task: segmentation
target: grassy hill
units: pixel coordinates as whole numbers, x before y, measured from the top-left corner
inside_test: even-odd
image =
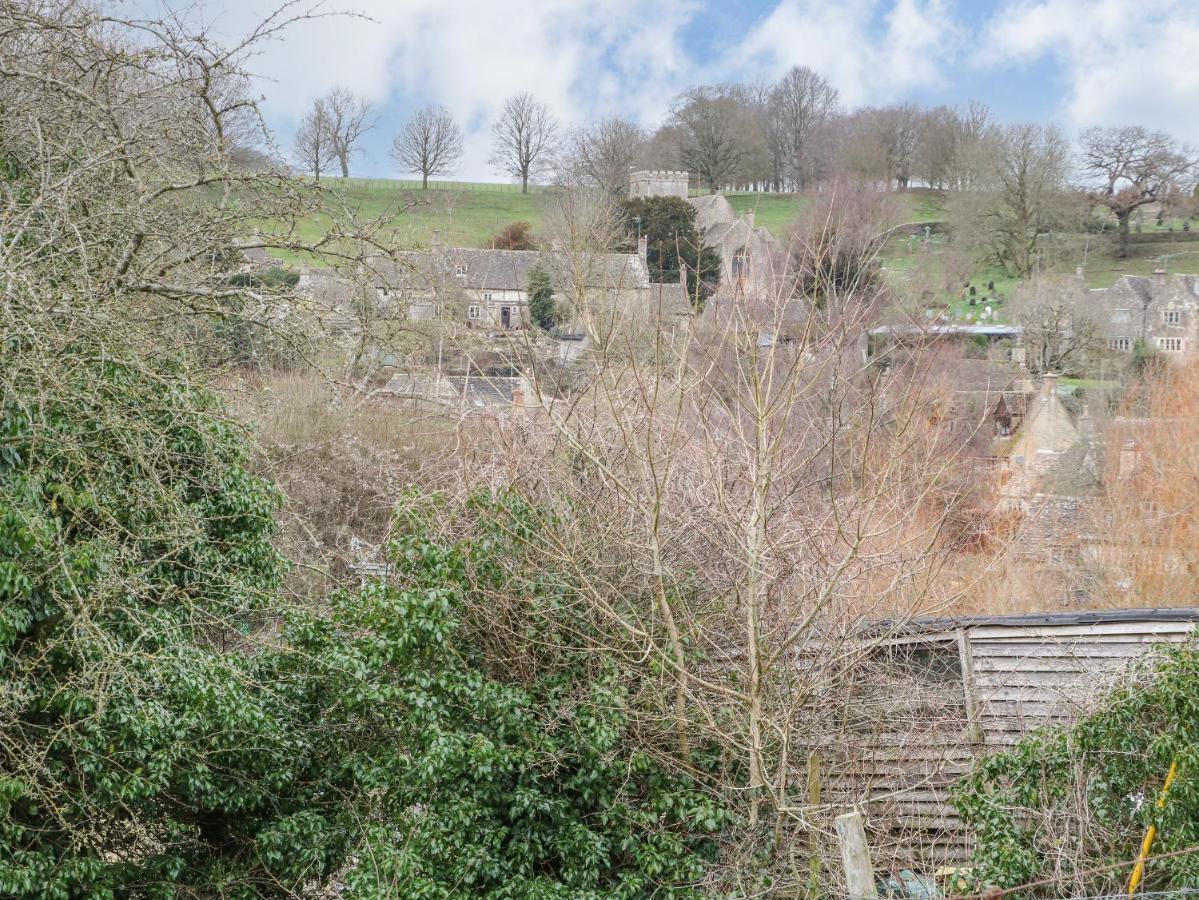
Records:
[[[363,219],[383,218],[397,247],[418,247],[430,245],[434,231],[440,231],[441,241],[452,246],[485,247],[504,226],[515,221],[528,221],[537,232],[544,226],[545,190],[532,189],[529,194],[521,194],[517,185],[458,182],[433,182],[428,190],[421,190],[418,182],[387,179],[327,179],[326,186]],[[808,199],[802,194],[728,193],[728,199],[739,214],[755,209],[756,223],[785,239]],[[914,193],[902,196],[906,221],[927,221],[937,218],[937,211],[928,194]],[[326,232],[331,218],[316,213],[298,224],[297,237],[314,241]]]
[[[387,179],[330,179],[327,183],[338,200],[357,212],[361,218],[386,220],[391,239],[399,247],[428,247],[436,230],[444,243],[454,246],[485,247],[504,226],[515,221],[528,221],[536,233],[544,228],[546,191],[535,188],[523,195],[517,185],[458,182],[432,182],[429,190],[421,190],[418,182]],[[1173,272],[1199,272],[1199,243],[1159,243],[1133,244],[1129,259],[1116,259],[1111,240],[1105,236],[1070,235],[1063,239],[1051,267],[1067,274],[1086,259],[1086,279],[1090,287],[1108,287],[1122,274],[1147,274],[1161,266]],[[754,209],[756,222],[784,240],[811,198],[798,194],[734,192],[725,195],[740,215]],[[936,236],[929,251],[931,258],[923,261],[914,241],[903,238],[894,239],[885,250],[884,266],[898,278],[921,266],[937,270],[945,251],[944,239]],[[897,195],[901,219],[908,222],[934,221],[942,216],[938,193],[918,190]],[[972,313],[966,302],[964,282],[974,284],[981,298],[985,286],[993,281],[1000,298],[1009,298],[1017,283],[1001,271],[980,267],[962,282],[961,297],[943,297],[963,314]],[[330,217],[316,213],[298,224],[298,237],[314,240],[326,232]],[[311,261],[281,255],[293,262]]]

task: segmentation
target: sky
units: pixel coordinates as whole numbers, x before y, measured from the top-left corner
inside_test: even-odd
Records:
[[[367,98],[375,110],[375,122],[352,166],[352,174],[374,177],[412,177],[395,169],[387,148],[411,112],[430,102],[452,110],[466,134],[466,152],[454,178],[476,181],[505,181],[489,164],[490,124],[508,95],[528,91],[546,103],[560,123],[571,126],[618,112],[651,127],[661,122],[674,94],[694,84],[775,78],[793,65],[808,65],[835,85],[846,108],[905,100],[962,106],[971,99],[985,102],[1000,121],[1056,121],[1072,134],[1089,125],[1142,124],[1199,145],[1199,0],[653,0],[326,0],[320,11],[335,14],[293,24],[250,62],[268,122],[284,148],[313,99],[340,84]],[[226,40],[236,40],[278,5],[274,0],[189,0],[187,15]],[[168,8],[174,0],[110,0],[114,7]]]

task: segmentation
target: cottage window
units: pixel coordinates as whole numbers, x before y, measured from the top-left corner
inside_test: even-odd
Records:
[[[493,300],[493,293],[489,292],[485,292],[483,295],[483,301],[490,304]]]
[[[1165,352],[1181,352],[1183,349],[1183,338],[1164,337],[1157,340],[1159,349]]]
[[[476,304],[471,304],[468,308],[468,319],[477,320],[482,318],[480,305]]]
[[[1132,339],[1128,337],[1119,337],[1109,339],[1109,349],[1113,351],[1122,352],[1129,352],[1132,348]]]
[[[1181,310],[1166,310],[1164,313],[1164,324],[1169,325],[1180,325],[1182,322],[1182,314]]]
[[[464,277],[467,273],[467,266],[464,264],[459,264],[455,266],[455,275],[458,277]]]

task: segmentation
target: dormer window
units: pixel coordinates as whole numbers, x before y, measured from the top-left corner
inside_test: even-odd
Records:
[[[455,267],[455,276],[461,278],[466,276],[467,272],[467,266],[464,264],[457,264]]]

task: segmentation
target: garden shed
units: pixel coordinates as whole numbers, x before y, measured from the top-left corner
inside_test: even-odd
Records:
[[[1125,609],[960,618],[927,618],[901,623],[873,622],[859,633],[865,655],[837,708],[845,710],[821,742],[823,802],[864,805],[877,868],[884,872],[892,862],[933,866],[962,861],[969,853],[968,838],[949,802],[950,787],[981,756],[1002,750],[1036,727],[1068,719],[1081,712],[1129,673],[1131,663],[1159,645],[1189,642],[1199,619],[1199,608]]]

